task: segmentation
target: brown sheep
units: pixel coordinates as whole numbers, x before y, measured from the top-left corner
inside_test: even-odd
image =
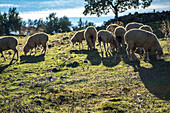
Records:
[[[18,53],[18,49],[17,51],[16,47],[18,44],[18,42],[16,38],[11,36],[6,36],[1,38],[0,39],[0,53],[2,54],[2,58],[3,56],[5,61],[6,61],[6,59],[3,54],[3,51],[11,49],[15,52],[14,53],[12,59],[13,60],[16,53],[17,53],[17,61],[19,56]]]
[[[48,38],[49,38],[47,34],[43,33],[38,33],[36,34],[35,34],[29,37],[25,45],[23,50],[25,55],[28,53],[31,48],[30,54],[31,56],[32,50],[34,47],[35,49],[35,55],[36,53],[36,48],[41,45],[43,46],[43,49],[41,53],[44,51],[44,55],[46,51],[46,44],[48,40]]]

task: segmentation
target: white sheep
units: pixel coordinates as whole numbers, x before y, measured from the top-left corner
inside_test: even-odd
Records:
[[[80,49],[80,42],[82,44],[82,48],[83,50],[83,45],[82,41],[85,40],[84,34],[84,30],[80,30],[82,31],[77,31],[71,39],[71,41],[73,45],[77,42],[79,42],[79,51]]]
[[[138,60],[136,55],[134,54],[136,47],[144,48],[144,54],[143,58],[147,57],[147,60],[150,61],[149,56],[149,52],[153,53],[151,54],[156,54],[156,57],[158,61],[161,57],[161,56],[163,53],[161,46],[158,40],[156,35],[155,34],[144,30],[138,29],[134,29],[127,31],[125,34],[125,40],[127,44],[127,46],[126,50],[129,57],[132,62],[133,60],[132,55]]]
[[[154,32],[153,31],[151,27],[147,25],[144,25],[142,26],[138,29],[142,29],[150,32]]]
[[[16,47],[18,44],[18,42],[16,38],[11,36],[6,36],[1,38],[0,39],[0,53],[2,54],[2,58],[3,56],[5,61],[6,61],[6,59],[3,54],[3,51],[11,49],[15,52],[14,53],[12,59],[13,60],[16,53],[17,53],[17,61],[19,56],[18,53],[18,49],[17,51]]]
[[[30,48],[31,49],[30,54],[31,56],[32,50],[34,47],[35,49],[35,55],[36,53],[36,48],[41,45],[42,45],[43,49],[41,53],[44,51],[44,55],[46,51],[46,44],[48,40],[48,38],[49,38],[47,34],[43,33],[38,33],[36,34],[35,34],[29,37],[25,45],[23,50],[25,55],[29,52]]]
[[[127,31],[131,29],[140,29],[138,28],[144,25],[142,23],[132,22],[130,23],[128,23],[125,28],[126,30]]]
[[[91,49],[89,50],[95,49],[95,42],[97,38],[97,31],[95,27],[91,26],[90,26],[86,28],[84,32],[84,35],[88,46],[88,50]]]
[[[107,30],[113,33],[114,35],[114,32],[116,28],[116,27],[120,26],[116,24],[109,24],[111,25],[107,26],[106,30]]]
[[[126,32],[125,28],[121,26],[120,26],[116,28],[114,32],[117,44],[117,46],[120,50],[121,46],[121,44],[124,49],[125,46],[124,35]]]
[[[113,35],[110,31],[104,30],[100,30],[98,33],[98,40],[100,47],[102,53],[101,42],[102,40],[104,47],[106,53],[108,49],[108,43],[110,43],[110,45],[112,48],[116,48],[117,50],[117,45]],[[107,43],[107,49],[106,51],[105,43]]]

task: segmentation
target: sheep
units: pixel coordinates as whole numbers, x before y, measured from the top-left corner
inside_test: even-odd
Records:
[[[151,27],[147,25],[144,25],[142,26],[138,29],[142,29],[150,32],[154,32],[153,31]],[[139,53],[142,53],[143,49],[144,48],[139,48],[138,51],[139,49]],[[140,59],[142,56],[140,55]]]
[[[117,44],[117,46],[120,50],[121,46],[120,44],[122,44],[123,49],[125,46],[124,35],[126,32],[125,28],[121,26],[120,26],[116,28],[114,32]]]
[[[111,25],[107,26],[106,30],[107,30],[113,33],[114,35],[114,32],[116,28],[116,27],[120,26],[116,24],[109,24]]]
[[[48,40],[48,38],[49,38],[47,34],[43,33],[38,33],[36,34],[35,34],[29,37],[25,45],[23,50],[25,55],[28,53],[31,48],[30,54],[31,56],[32,50],[34,47],[35,49],[35,55],[36,53],[36,48],[41,45],[43,46],[43,49],[41,53],[44,51],[44,55],[46,51],[46,44]]]
[[[117,51],[117,45],[113,35],[110,31],[105,30],[101,30],[97,33],[98,35],[98,40],[100,47],[102,53],[101,42],[102,41],[103,41],[103,45],[104,45],[105,52],[107,52],[108,48],[108,43],[110,43],[110,46],[114,48],[116,48]],[[106,51],[105,44],[106,42],[107,44],[107,49]]]
[[[137,29],[142,26],[144,25],[142,23],[132,22],[130,23],[128,23],[125,28],[126,30],[127,31],[131,29],[135,29],[133,28]]]
[[[144,25],[142,26],[138,29],[142,29],[150,32],[154,32],[153,31],[151,27],[147,25]]]
[[[90,26],[86,28],[84,32],[84,36],[86,40],[88,46],[88,50],[91,49],[89,50],[95,49],[95,42],[97,38],[97,31],[95,27],[91,26]]]
[[[83,50],[83,45],[82,41],[85,40],[84,34],[84,30],[82,30],[75,33],[75,34],[71,39],[71,41],[73,45],[77,42],[79,42],[79,51],[80,49],[80,42],[82,44],[82,48]]]
[[[17,53],[17,59],[16,59],[17,61],[19,56],[18,53],[18,49],[17,51],[16,47],[18,44],[18,42],[16,38],[11,36],[7,36],[0,38],[0,53],[2,54],[2,58],[3,56],[5,61],[6,61],[6,59],[3,54],[3,51],[11,49],[15,52],[14,53],[11,62],[13,60],[16,53]]]
[[[144,54],[143,58],[147,57],[147,60],[150,61],[149,56],[149,52],[150,52],[156,55],[157,60],[159,60],[160,59],[162,54],[163,54],[163,51],[159,42],[156,35],[155,34],[144,30],[138,29],[134,29],[127,31],[125,34],[125,40],[127,44],[127,46],[126,51],[128,55],[130,60],[133,61],[132,56],[130,53],[130,50],[137,60],[138,60],[136,55],[134,54],[136,47],[140,47],[144,48]]]

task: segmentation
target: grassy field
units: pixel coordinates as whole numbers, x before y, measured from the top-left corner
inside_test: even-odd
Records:
[[[97,113],[106,112],[165,112],[170,112],[170,41],[166,41],[162,39],[159,39],[164,52],[162,59],[163,60],[157,61],[153,58],[151,62],[146,62],[140,59],[140,62],[130,62],[124,50],[117,53],[113,53],[103,54],[103,58],[99,48],[98,41],[96,44],[97,50],[92,51],[88,51],[86,43],[84,42],[85,50],[78,50],[78,45],[72,47],[69,39],[73,36],[74,32],[68,33],[59,33],[54,35],[50,35],[50,39],[46,55],[40,54],[40,49],[36,55],[32,54],[32,56],[24,56],[22,49],[28,37],[17,37],[19,42],[18,48],[20,57],[19,61],[14,60],[12,64],[9,64],[12,57],[8,51],[5,54],[7,61],[5,61],[0,57],[0,112],[8,113],[11,112],[58,112],[56,113],[65,112],[81,112],[93,112]]]

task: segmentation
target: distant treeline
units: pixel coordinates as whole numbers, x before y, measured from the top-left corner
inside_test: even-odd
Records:
[[[69,18],[65,16],[60,18],[59,19],[56,15],[56,13],[51,13],[48,17],[47,16],[45,21],[44,22],[42,18],[34,20],[28,19],[28,21],[27,22],[22,20],[23,19],[19,16],[19,12],[16,11],[18,10],[14,7],[15,8],[9,8],[9,11],[6,13],[0,13],[0,36],[5,35],[11,35],[11,32],[13,32],[18,35],[31,35],[38,32],[45,32],[49,34],[51,34],[61,32],[68,32],[72,30],[79,30],[84,28],[90,25],[94,25],[94,23],[85,21],[87,22],[83,23],[82,21],[80,17],[80,19],[77,26],[72,27],[71,21],[69,21]]]

